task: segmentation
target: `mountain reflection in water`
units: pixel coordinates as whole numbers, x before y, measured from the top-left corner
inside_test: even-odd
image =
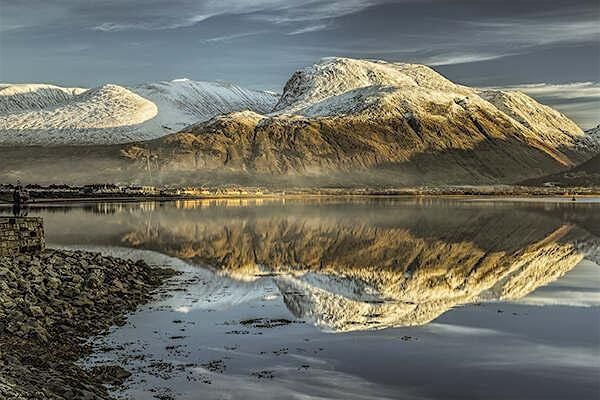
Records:
[[[78,239],[87,243],[116,245],[156,251],[208,267],[221,276],[224,285],[232,279],[240,283],[237,290],[252,290],[253,285],[246,282],[264,279],[273,279],[290,311],[296,316],[327,330],[346,331],[426,324],[454,306],[472,302],[518,299],[559,278],[576,266],[584,257],[597,260],[599,247],[598,228],[598,204],[502,203],[428,199],[399,200],[381,199],[356,201],[279,201],[223,200],[125,204],[96,204],[64,209],[57,207],[40,210],[46,220],[49,239],[57,244],[72,244]]]

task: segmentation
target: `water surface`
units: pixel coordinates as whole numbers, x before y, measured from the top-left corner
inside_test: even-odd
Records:
[[[97,351],[86,363],[120,363],[135,374],[123,388],[113,388],[123,398],[284,398],[531,399],[598,398],[600,394],[600,280],[599,269],[600,203],[595,199],[573,202],[556,201],[405,199],[310,200],[229,200],[55,205],[33,209],[32,214],[44,216],[49,246],[84,248],[170,266],[182,270],[152,302],[131,315],[126,325],[95,341]]]

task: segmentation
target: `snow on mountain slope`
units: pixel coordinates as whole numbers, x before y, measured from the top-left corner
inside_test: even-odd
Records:
[[[585,136],[581,137],[576,144],[578,148],[582,150],[582,151],[586,151],[594,153],[600,153],[600,124],[594,128],[585,131]]]
[[[559,278],[572,269],[583,259],[584,254],[570,243],[537,243],[516,253],[503,255],[491,252],[481,254],[478,249],[470,249],[478,252],[487,274],[461,275],[455,268],[434,264],[427,268],[419,268],[411,274],[400,268],[394,271],[379,271],[375,274],[370,271],[328,271],[300,274],[297,270],[294,276],[276,274],[274,279],[288,306],[294,315],[329,331],[344,332],[405,326],[419,326],[430,322],[448,310],[460,304],[482,301],[516,300]],[[441,271],[452,271],[457,274],[445,281],[436,276]],[[424,252],[432,251],[425,247]],[[462,284],[454,286],[455,281]],[[468,260],[472,263],[478,260]]]
[[[503,112],[524,126],[538,133],[547,144],[558,145],[563,144],[557,140],[565,135],[574,138],[580,137],[584,134],[580,127],[560,112],[549,107],[541,104],[522,92],[514,91],[507,91],[488,90],[479,92],[480,96],[491,103]]]
[[[476,110],[492,118],[498,118],[499,125],[506,122],[522,132],[524,137],[542,142],[551,146],[572,146],[577,138],[583,136],[583,132],[575,123],[559,112],[541,104],[523,93],[514,91],[507,92],[491,90],[482,91],[453,83],[425,65],[396,63],[342,58],[327,58],[320,63],[294,73],[286,85],[282,96],[275,108],[277,114],[299,114],[309,117],[319,117],[349,115],[362,119],[387,118],[403,115],[408,119],[438,118],[464,114]]]
[[[109,84],[95,89],[65,88],[49,85],[32,84],[26,85],[0,85],[0,144],[6,145],[65,144],[110,144],[153,139],[178,130],[190,124],[208,119],[219,114],[247,109],[263,112],[269,111],[276,102],[277,96],[271,93],[247,90],[231,84],[202,82],[181,79],[168,82],[153,83],[129,88]]]
[[[132,166],[113,172],[130,178],[135,169],[144,177],[148,168],[144,161],[149,152],[160,160],[160,174],[167,179],[198,181],[200,173],[205,180],[217,179],[216,174],[223,171],[229,180],[252,174],[257,177],[278,176],[282,182],[308,178],[310,183],[360,185],[392,185],[506,184],[561,172],[594,157],[591,147],[581,145],[587,136],[568,118],[521,93],[481,90],[453,83],[427,66],[341,58],[333,58],[294,73],[288,82],[278,103],[273,94],[243,90],[232,85],[203,83],[180,80],[151,84],[125,89],[133,96],[140,96],[158,107],[158,115],[134,125],[108,129],[104,120],[95,121],[97,129],[56,137],[48,134],[49,129],[34,131],[27,137],[22,130],[30,111],[0,117],[0,143],[62,143],[106,143],[157,138],[141,145],[132,143],[117,149],[106,149],[106,164]],[[66,105],[77,101],[84,94],[45,110],[53,116]],[[70,126],[71,121],[62,121],[49,128],[60,131],[61,126]],[[17,122],[6,130],[6,118]]]
[[[471,94],[472,90],[456,85],[424,65],[412,64],[390,63],[383,61],[373,61],[342,58],[326,58],[319,63],[294,73],[285,86],[283,95],[274,109],[281,113],[302,113],[302,110],[330,98],[363,88],[391,88],[404,89],[408,95],[411,89],[421,88],[431,91],[434,95],[438,92],[449,91],[464,95]]]
[[[7,114],[36,109],[41,109],[67,101],[80,94],[86,91],[86,89],[80,88],[66,88],[52,85],[38,84],[17,84],[13,85],[7,84],[0,84],[0,114]]]
[[[341,171],[353,171],[352,178],[343,182],[374,182],[376,177],[383,182],[402,182],[407,185],[465,183],[509,183],[560,171],[589,159],[593,154],[577,145],[585,136],[579,127],[562,114],[519,92],[483,91],[453,83],[427,66],[341,58],[333,58],[294,73],[286,85],[280,100],[271,113],[264,115],[253,113],[230,113],[208,121],[191,125],[184,130],[149,145],[162,161],[162,171],[232,170],[282,175],[329,176]]]
[[[218,115],[236,111],[249,110],[261,113],[269,112],[277,101],[278,95],[268,92],[245,89],[229,83],[192,81],[188,79],[177,79],[172,81],[147,84],[129,88],[135,93],[155,103],[159,110],[159,118],[148,122],[147,127],[166,133],[175,132],[191,124],[207,120]]]
[[[581,226],[568,222],[559,210],[515,208],[511,215],[499,209],[483,214],[477,208],[445,204],[443,208],[432,207],[409,218],[401,205],[374,218],[368,208],[355,210],[354,218],[348,219],[346,213],[323,212],[317,207],[306,207],[300,216],[287,213],[257,212],[245,217],[233,212],[217,215],[210,219],[204,218],[203,211],[191,210],[154,221],[152,230],[143,224],[143,215],[132,216],[131,231],[123,237],[123,242],[133,244],[140,249],[159,249],[170,256],[212,266],[224,286],[229,287],[228,296],[207,274],[202,291],[220,298],[227,304],[251,296],[243,287],[260,288],[260,281],[273,279],[287,308],[298,318],[328,330],[345,331],[426,324],[457,305],[474,302],[518,299],[558,278],[574,268],[581,259],[597,253],[600,240]],[[215,307],[224,302],[216,300]]]
[[[68,97],[62,102],[40,109],[31,109],[5,115],[0,115],[0,144],[58,144],[103,143],[122,142],[144,138],[133,131],[131,127],[155,117],[157,113],[157,108],[153,103],[139,96],[120,86],[114,85],[105,85],[99,88],[88,90],[80,94]]]

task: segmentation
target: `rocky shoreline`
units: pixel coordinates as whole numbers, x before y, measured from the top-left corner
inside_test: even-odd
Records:
[[[104,256],[99,253],[79,251],[48,249],[39,254],[0,257],[0,399],[106,399],[110,398],[103,383],[119,383],[128,376],[128,372],[116,366],[104,366],[87,370],[77,365],[76,361],[91,351],[85,339],[104,332],[112,325],[122,325],[125,321],[126,314],[149,300],[153,290],[177,272],[171,269],[152,267],[141,261],[133,261]]]

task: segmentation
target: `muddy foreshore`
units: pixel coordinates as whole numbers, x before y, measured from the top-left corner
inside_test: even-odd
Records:
[[[114,366],[97,367],[87,371],[76,364],[77,360],[91,351],[85,339],[105,332],[111,325],[124,323],[126,314],[149,299],[153,290],[169,277],[175,274],[175,270],[148,266],[144,261],[130,261],[88,252],[49,249],[39,254],[10,257],[0,257],[0,399],[110,399],[102,383],[118,383],[128,376],[128,372]]]

